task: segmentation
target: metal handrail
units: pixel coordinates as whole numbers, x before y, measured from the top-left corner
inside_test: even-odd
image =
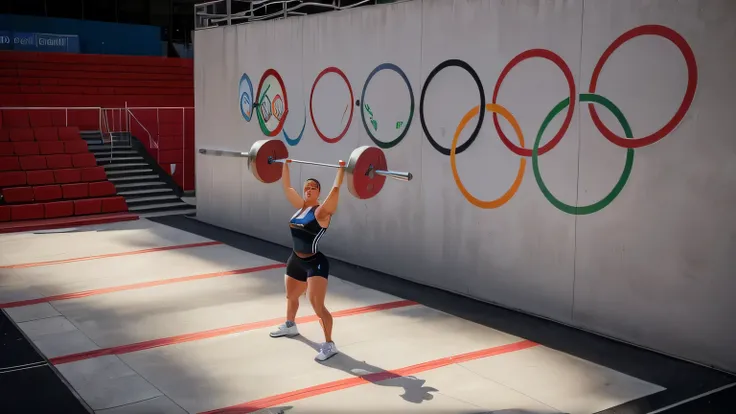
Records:
[[[157,141],[154,140],[150,132],[136,116],[132,113],[131,108],[126,108],[127,111],[130,118],[131,117],[135,120],[148,135],[149,140],[149,144],[152,148],[156,148],[157,150],[157,162],[158,160],[159,146]],[[132,108],[135,109],[141,109],[139,108]]]

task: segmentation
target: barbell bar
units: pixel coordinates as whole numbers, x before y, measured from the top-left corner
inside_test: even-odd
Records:
[[[362,146],[353,150],[346,164],[346,174],[345,181],[351,194],[360,199],[366,199],[376,196],[381,190],[387,177],[402,181],[410,181],[414,176],[408,172],[393,171],[388,169],[385,155],[380,148],[372,146]],[[247,158],[247,167],[256,179],[264,183],[272,183],[281,179],[282,173],[282,166],[278,165],[288,161],[305,164],[334,168],[340,168],[338,165],[292,159],[288,159],[288,150],[282,141],[274,139],[256,141],[248,152],[199,148],[199,153],[206,155],[238,157]]]
[[[377,170],[371,167],[366,171],[366,175],[371,176],[371,174],[376,174],[381,175],[398,180],[403,181],[410,181],[414,176],[409,172],[403,172],[383,170]],[[269,163],[284,163],[288,161],[291,162],[296,163],[313,165],[331,168],[340,168],[340,166],[335,164],[331,164],[300,160],[296,159],[275,159],[269,158]]]

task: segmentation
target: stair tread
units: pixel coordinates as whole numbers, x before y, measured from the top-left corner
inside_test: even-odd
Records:
[[[169,193],[171,194],[156,195],[137,197],[126,197],[127,204],[144,203],[153,201],[172,200],[176,200],[180,198],[173,193]]]
[[[110,171],[106,171],[107,176],[108,175],[121,175],[125,174],[142,173],[147,173],[152,172],[154,171],[150,168],[145,168],[143,169],[123,169]]]
[[[156,203],[151,204],[128,206],[128,210],[132,211],[149,210],[154,209],[170,207],[177,207],[182,206],[191,207],[190,205],[181,201],[176,201],[172,202]]]
[[[147,175],[140,175],[125,177],[109,177],[108,180],[113,182],[124,181],[146,180],[160,178],[159,175],[155,174],[149,174]]]
[[[167,188],[146,189],[142,190],[129,190],[116,193],[127,198],[126,196],[134,196],[148,194],[160,194],[169,193],[174,194],[173,190],[167,187]],[[121,186],[117,186],[117,188],[121,188]],[[135,198],[130,198],[133,199]]]
[[[145,163],[115,163],[111,164],[107,164],[103,167],[106,169],[124,168],[129,167],[138,167],[149,166],[149,164]]]
[[[115,184],[116,188],[131,188],[135,187],[156,186],[166,186],[166,183],[162,181],[142,181],[144,182],[131,183],[127,183]]]

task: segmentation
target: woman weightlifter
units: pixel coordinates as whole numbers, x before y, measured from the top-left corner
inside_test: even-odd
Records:
[[[326,338],[315,359],[322,362],[338,353],[332,338],[333,317],[324,304],[328,283],[329,263],[325,255],[318,250],[318,243],[328,228],[332,216],[335,212],[338,204],[339,192],[345,170],[345,161],[339,160],[339,166],[333,187],[324,202],[320,204],[319,197],[322,185],[315,178],[305,180],[302,197],[292,188],[287,160],[283,163],[281,180],[283,189],[287,199],[297,211],[291,218],[289,224],[293,240],[293,250],[287,262],[285,281],[287,302],[286,321],[270,333],[270,337],[295,336],[299,334],[295,321],[300,297],[308,288],[310,302],[319,320]]]

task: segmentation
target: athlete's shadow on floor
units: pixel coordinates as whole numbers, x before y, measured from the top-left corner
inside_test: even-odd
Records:
[[[438,390],[432,387],[424,387],[425,380],[410,376],[400,376],[384,369],[369,364],[363,361],[359,361],[341,352],[327,360],[319,363],[332,368],[337,369],[357,377],[361,377],[367,381],[379,386],[400,387],[404,389],[404,393],[400,396],[408,402],[416,404],[433,399],[433,395],[429,392],[437,392]],[[311,347],[318,353],[321,345],[300,335],[290,338],[301,342]]]

